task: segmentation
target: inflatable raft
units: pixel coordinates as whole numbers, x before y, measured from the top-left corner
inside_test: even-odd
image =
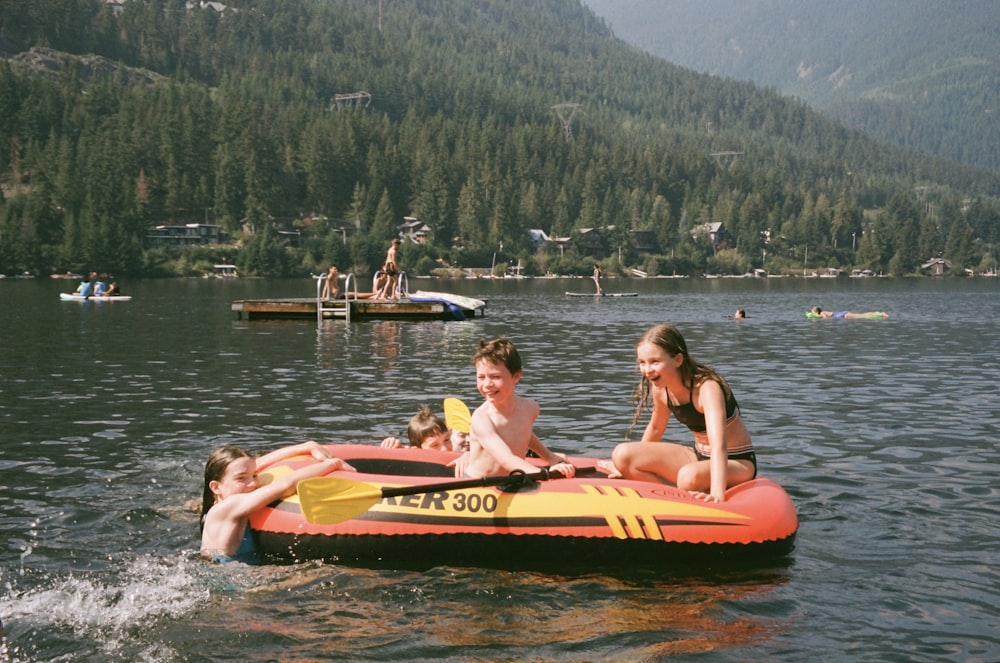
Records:
[[[458,454],[417,449],[385,449],[369,445],[334,445],[330,451],[351,463],[358,472],[342,472],[300,483],[300,494],[274,503],[251,516],[250,523],[260,553],[266,560],[290,562],[317,558],[339,563],[407,567],[447,565],[501,566],[630,566],[688,559],[703,562],[712,559],[748,560],[789,554],[799,524],[795,508],[787,493],[776,483],[763,477],[729,489],[725,503],[709,503],[668,485],[609,478],[596,468],[596,458],[570,457],[571,462],[589,475],[458,488],[441,487],[481,480],[456,480],[447,464]],[[302,457],[286,460],[261,472],[264,481],[314,461]],[[376,491],[367,503],[357,503],[358,486]],[[334,511],[309,521],[324,506]],[[345,517],[335,515],[348,506]],[[392,497],[393,492],[412,493]]]

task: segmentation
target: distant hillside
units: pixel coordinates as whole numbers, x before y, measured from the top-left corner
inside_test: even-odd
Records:
[[[650,274],[744,273],[759,267],[773,273],[800,273],[807,264],[917,275],[929,258],[946,258],[957,272],[995,270],[1000,244],[1000,175],[873,138],[762,86],[694,72],[626,44],[578,0],[393,0],[379,5],[371,0],[232,0],[223,8],[178,0],[126,0],[121,7],[96,0],[9,0],[0,14],[0,273],[98,271],[120,274],[198,274],[223,259],[238,264],[241,275],[313,274],[334,263],[357,274],[371,274],[407,215],[424,222],[430,231],[401,249],[406,271],[425,275],[443,265],[465,267],[523,264],[527,273],[588,274],[596,260],[610,272],[634,266]],[[164,245],[150,229],[196,223],[218,225],[239,243],[232,246]],[[569,239],[538,245],[542,235]]]
[[[584,0],[622,39],[671,62],[700,71],[774,87],[783,93],[798,97],[857,128],[902,145],[918,147],[944,157],[1000,172],[1000,46],[1000,4],[993,0],[853,0],[845,3],[816,0],[712,0],[698,4],[685,0]]]

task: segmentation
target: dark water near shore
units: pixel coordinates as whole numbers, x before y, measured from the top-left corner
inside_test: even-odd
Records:
[[[57,293],[74,285],[49,279],[0,281],[0,609],[13,661],[438,660],[708,660],[997,661],[1000,657],[996,622],[1000,609],[1000,491],[998,487],[1000,280],[811,279],[605,281],[607,291],[638,290],[638,298],[566,298],[563,291],[590,291],[589,280],[411,281],[411,286],[488,298],[487,317],[464,322],[240,322],[229,309],[233,299],[311,295],[311,281],[141,281],[121,284],[136,299],[126,303],[59,302]],[[526,361],[520,391],[543,404],[536,432],[552,449],[606,457],[630,422],[629,396],[635,377],[631,347],[644,329],[657,321],[678,324],[695,357],[718,368],[732,382],[757,448],[762,473],[787,487],[802,519],[796,547],[790,558],[754,568],[638,569],[616,574],[516,572],[443,566],[425,572],[361,569],[319,563],[264,567],[210,567],[190,558],[198,546],[196,517],[182,503],[199,494],[203,462],[212,448],[233,442],[258,451],[306,439],[371,442],[404,431],[407,418],[424,402],[438,409],[447,394],[478,404],[470,358],[480,336],[509,335]],[[803,312],[815,303],[829,309],[886,310],[889,320],[805,320]],[[673,424],[667,438],[687,442],[690,435]],[[746,307],[751,319],[732,321],[735,308]]]

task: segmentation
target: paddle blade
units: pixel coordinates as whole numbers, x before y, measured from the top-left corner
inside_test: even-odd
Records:
[[[449,429],[458,431],[467,434],[470,432],[471,413],[465,403],[459,399],[450,397],[444,400],[444,409],[446,424]]]
[[[336,524],[356,517],[364,513],[381,500],[383,495],[381,489],[366,483],[335,477],[316,477],[299,481],[297,488],[302,513],[307,521],[314,524],[325,525]]]

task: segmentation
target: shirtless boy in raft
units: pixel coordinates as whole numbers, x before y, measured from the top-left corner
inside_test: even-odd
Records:
[[[473,360],[476,370],[477,389],[485,400],[471,415],[470,450],[455,462],[456,476],[472,478],[506,474],[519,469],[527,473],[537,472],[539,468],[525,459],[530,449],[550,465],[549,469],[570,477],[574,476],[576,468],[563,457],[548,450],[533,432],[533,424],[541,411],[537,401],[517,395],[515,391],[522,374],[521,360],[515,346],[507,339],[501,338],[490,341],[482,340]]]

